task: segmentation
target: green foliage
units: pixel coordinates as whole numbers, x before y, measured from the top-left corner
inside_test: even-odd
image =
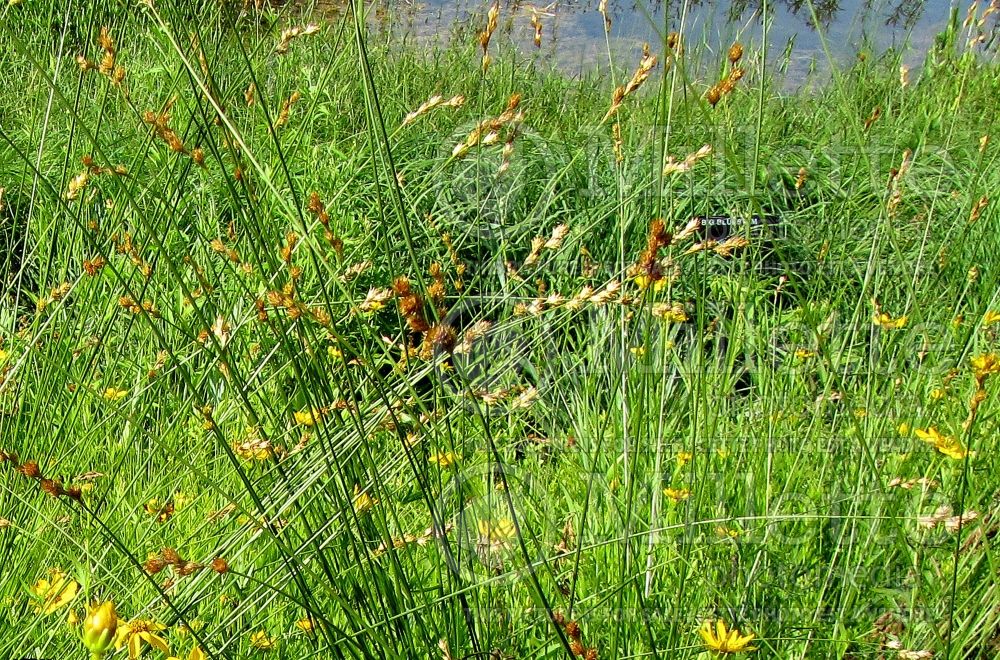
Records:
[[[755,636],[761,657],[874,657],[898,644],[948,657],[986,657],[996,650],[998,611],[994,583],[996,383],[969,359],[997,350],[998,287],[995,144],[996,66],[984,55],[968,56],[958,22],[903,87],[899,52],[865,59],[791,92],[748,51],[744,76],[714,108],[706,99],[705,56],[694,43],[679,56],[662,44],[652,77],[605,120],[615,86],[629,82],[629,69],[572,80],[501,48],[485,73],[472,45],[425,53],[371,35],[360,1],[276,54],[284,29],[308,23],[302,16],[227,3],[25,3],[1,8],[0,216],[0,656],[77,657],[83,650],[65,615],[93,600],[112,600],[123,620],[154,620],[176,656],[245,657],[272,644],[274,657],[564,657],[581,626],[583,645],[606,657],[698,657],[702,621],[719,618]],[[775,216],[777,226],[736,225],[715,244],[681,230],[698,215]],[[82,586],[75,602],[47,615],[34,606],[58,595],[37,582],[56,566]],[[957,461],[912,433],[933,428],[973,452]],[[674,236],[646,259],[654,217]],[[407,114],[435,95],[457,100],[406,122]]]

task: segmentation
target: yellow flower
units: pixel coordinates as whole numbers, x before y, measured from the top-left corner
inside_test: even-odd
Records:
[[[307,616],[295,622],[295,626],[307,634],[313,634],[315,629],[315,624],[312,618]]]
[[[127,646],[130,660],[134,660],[140,656],[144,650],[144,646],[152,647],[166,654],[170,653],[166,640],[157,633],[165,629],[164,625],[153,621],[141,619],[136,619],[129,622],[119,620],[115,648],[120,650],[123,646]]]
[[[441,452],[433,454],[428,458],[429,462],[437,465],[442,468],[446,468],[458,462],[458,458],[454,452],[448,451],[446,452]]]
[[[654,281],[646,274],[635,275],[634,281],[637,287],[641,290],[646,290],[652,282],[653,292],[659,292],[666,286],[667,281],[664,277]]]
[[[194,500],[194,497],[181,491],[179,491],[174,494],[173,499],[175,510],[181,510]]]
[[[250,634],[250,644],[255,648],[263,650],[274,650],[277,646],[277,642],[274,638],[269,636],[263,629]]]
[[[906,315],[893,319],[889,314],[882,312],[874,314],[873,323],[887,330],[900,329],[906,326],[908,318]]]
[[[84,645],[95,657],[102,657],[111,648],[116,636],[118,624],[118,617],[113,601],[107,601],[103,603],[98,603],[89,608],[82,629],[82,640]]]
[[[265,461],[271,458],[275,455],[273,446],[270,441],[261,437],[259,427],[248,427],[242,440],[239,439],[233,440],[232,445],[233,452],[242,459],[247,460]]]
[[[80,585],[74,580],[70,578],[59,568],[55,568],[48,571],[49,577],[39,579],[30,589],[31,594],[41,601],[35,605],[36,611],[45,614],[50,614],[60,609],[72,601],[76,596]]]
[[[506,516],[498,519],[494,522],[487,519],[482,519],[478,521],[477,526],[481,538],[486,541],[499,544],[504,544],[516,537],[516,529],[512,520]]]
[[[2,363],[6,361],[9,357],[9,353],[6,351],[2,349],[0,349],[0,363]]]
[[[720,525],[715,527],[715,533],[721,538],[725,538],[736,539],[740,536],[740,531],[741,530]]]
[[[794,355],[796,359],[801,360],[806,360],[815,357],[816,353],[811,350],[800,348],[795,351]]]
[[[663,489],[664,495],[675,503],[678,503],[690,497],[692,493],[690,489],[684,488],[677,489],[670,487]]]
[[[735,628],[728,630],[725,622],[720,619],[715,622],[714,631],[711,621],[703,622],[698,631],[706,647],[719,654],[733,654],[753,651],[757,649],[749,645],[756,636],[752,633],[743,635]]]
[[[975,371],[977,379],[982,380],[989,375],[1000,373],[1000,359],[995,352],[972,357],[970,361],[971,365]]]
[[[107,387],[102,394],[103,398],[108,401],[118,401],[128,395],[128,390],[114,387]]]
[[[651,313],[656,317],[661,318],[668,322],[679,323],[686,322],[689,318],[682,304],[675,301],[675,303],[657,303],[652,306]]]
[[[157,498],[153,497],[143,504],[143,509],[147,514],[156,518],[157,522],[164,523],[172,517],[176,509],[173,499],[162,502]]]
[[[693,459],[692,453],[685,451],[681,451],[676,455],[676,459],[678,466],[682,467]]]
[[[983,326],[986,327],[993,325],[1000,322],[1000,312],[989,310],[984,314],[983,321]]]
[[[968,450],[962,446],[961,442],[951,437],[942,434],[934,427],[932,426],[927,429],[914,429],[915,435],[925,442],[932,445],[941,453],[955,460],[961,460],[968,456]]]
[[[324,413],[323,409],[317,409],[313,408],[294,412],[294,418],[296,423],[303,426],[312,426],[318,423],[321,419]]]
[[[360,487],[356,485],[354,488],[354,495],[353,506],[356,513],[360,515],[367,512],[379,503],[378,499],[373,497],[366,492],[361,492]]]
[[[899,424],[897,429],[900,436],[905,436],[909,435],[910,431],[910,426],[905,421]]]
[[[205,660],[206,657],[204,653],[200,648],[201,647],[196,646],[192,650],[189,655],[187,660]],[[171,656],[166,660],[179,660],[181,659],[175,656]]]
[[[630,351],[636,358],[640,358],[645,356],[646,352],[646,346],[636,346],[634,347],[630,347]]]
[[[931,399],[936,401],[944,398],[946,393],[943,388],[934,388],[930,394]]]

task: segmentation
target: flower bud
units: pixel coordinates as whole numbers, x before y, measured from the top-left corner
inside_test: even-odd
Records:
[[[91,651],[95,657],[102,657],[111,647],[117,631],[118,618],[113,601],[107,601],[103,603],[96,604],[89,609],[82,628],[82,640],[87,649]]]

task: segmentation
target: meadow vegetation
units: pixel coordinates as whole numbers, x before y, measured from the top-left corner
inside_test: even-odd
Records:
[[[494,4],[467,38],[445,49],[419,49],[384,37],[360,0],[335,16],[227,2],[23,2],[0,10],[0,657],[185,658],[688,658],[745,653],[777,658],[988,658],[1000,649],[1000,595],[996,587],[1000,473],[996,458],[1000,255],[995,107],[1000,88],[992,41],[996,3],[957,12],[921,66],[903,67],[903,52],[860,52],[854,62],[788,85],[782,60],[764,60],[759,42],[713,52],[678,25],[644,52],[579,78],[568,77],[508,46],[510,22],[545,23],[540,13]]]

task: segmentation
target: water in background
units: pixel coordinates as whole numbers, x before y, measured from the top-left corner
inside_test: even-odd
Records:
[[[610,39],[606,39],[603,18],[598,10],[598,0],[560,0],[548,5],[501,0],[500,28],[492,44],[515,48],[525,56],[537,58],[573,76],[609,67],[609,49],[616,65],[633,67],[645,41],[661,53],[666,31],[681,31],[689,48],[696,42],[722,57],[730,44],[737,38],[754,51],[762,44],[761,0],[608,0],[608,13],[611,19]],[[811,70],[828,71],[830,59],[837,63],[852,59],[864,45],[880,50],[906,47],[905,62],[917,65],[948,22],[952,0],[811,0],[773,0],[769,1],[768,62],[778,62],[788,50],[790,58],[785,79],[792,84],[804,81]],[[474,44],[490,2],[486,0],[382,0],[388,3],[380,13],[383,24],[398,36],[417,44],[444,45],[457,39]],[[531,18],[534,7],[543,25],[541,48],[535,48]],[[965,5],[959,8],[964,18]]]

